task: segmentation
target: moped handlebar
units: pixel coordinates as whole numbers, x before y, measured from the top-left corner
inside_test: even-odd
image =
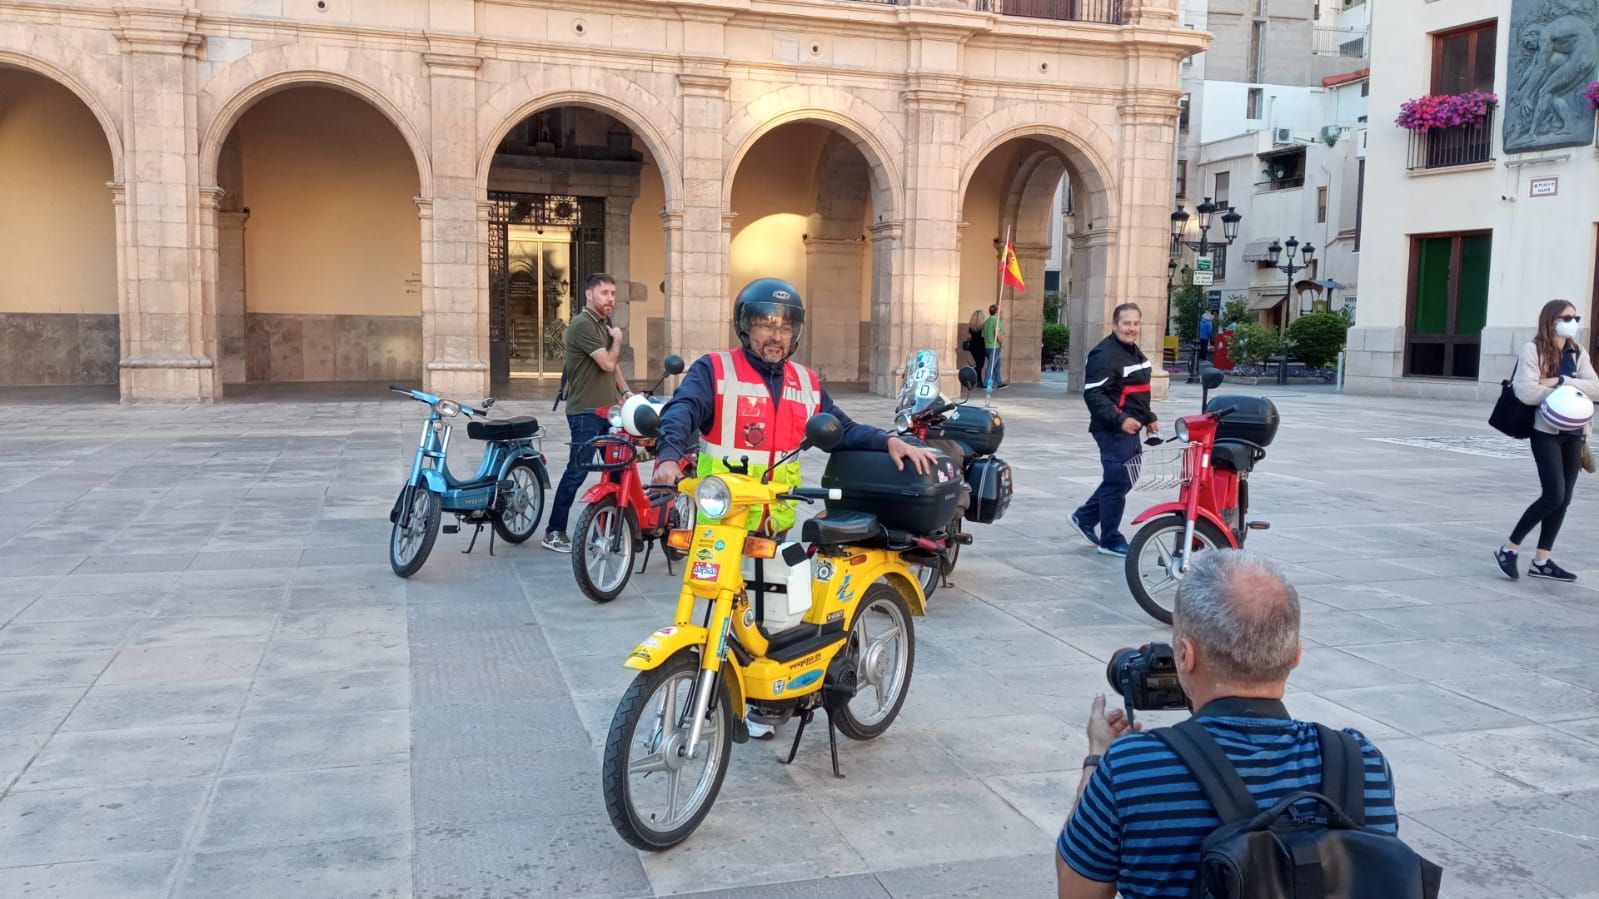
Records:
[[[1237,411],[1237,406],[1230,406],[1209,414],[1211,414],[1218,420],[1222,419],[1232,414]]]
[[[842,500],[842,491],[838,488],[793,487],[787,492],[778,496],[779,500],[796,500],[813,503],[817,500]]]
[[[412,389],[399,385],[391,384],[387,386],[390,391],[407,394],[408,395],[412,393]]]

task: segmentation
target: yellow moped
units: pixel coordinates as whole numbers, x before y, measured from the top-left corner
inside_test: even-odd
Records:
[[[805,726],[819,708],[827,713],[834,774],[840,778],[835,729],[856,740],[875,739],[893,723],[906,697],[916,656],[912,617],[925,614],[924,598],[912,565],[902,557],[909,535],[885,526],[875,514],[837,509],[802,524],[803,547],[750,533],[750,511],[778,501],[843,501],[844,490],[780,485],[736,471],[683,481],[680,488],[696,497],[698,524],[669,534],[668,543],[688,554],[674,622],[654,632],[635,647],[623,665],[639,672],[621,700],[612,721],[603,758],[602,783],[607,811],[616,830],[628,843],[645,850],[663,850],[684,841],[706,817],[723,783],[732,743],[748,741],[747,713],[774,724],[796,715],[802,719],[787,761],[792,762]],[[805,445],[832,450],[843,436],[838,419],[822,412],[807,421]],[[781,603],[796,609],[793,593],[809,589],[809,603],[798,623],[774,633],[764,625],[772,619],[764,604]],[[959,486],[959,474],[952,460],[940,458],[937,484]],[[765,583],[763,569],[791,566],[787,584]],[[746,582],[745,559],[756,559],[754,576]],[[953,508],[958,492],[939,489]]]

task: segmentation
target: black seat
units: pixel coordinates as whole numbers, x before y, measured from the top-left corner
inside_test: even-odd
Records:
[[[467,430],[468,436],[472,440],[502,441],[524,439],[534,436],[540,430],[536,418],[529,416],[522,416],[505,419],[486,421],[469,421]]]
[[[1254,463],[1264,458],[1266,452],[1258,445],[1249,441],[1233,439],[1224,439],[1215,442],[1212,453],[1213,463],[1218,467],[1231,470],[1245,475],[1251,471]]]
[[[957,441],[943,438],[930,438],[925,441],[927,446],[943,451],[954,460],[957,470],[965,471],[969,451],[965,445]]]
[[[859,545],[881,538],[882,529],[876,516],[867,513],[848,511],[837,511],[805,521],[802,527],[801,540],[822,546]]]

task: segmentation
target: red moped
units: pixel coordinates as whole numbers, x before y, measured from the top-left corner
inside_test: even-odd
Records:
[[[1243,547],[1248,531],[1269,529],[1267,521],[1248,521],[1248,478],[1254,466],[1264,458],[1278,427],[1278,411],[1267,397],[1219,396],[1210,400],[1208,392],[1221,384],[1224,376],[1212,367],[1203,372],[1202,413],[1179,418],[1172,439],[1149,438],[1147,446],[1181,443],[1174,451],[1146,453],[1126,464],[1136,490],[1179,488],[1177,500],[1152,506],[1133,519],[1132,525],[1141,525],[1130,544],[1125,568],[1128,585],[1139,605],[1156,620],[1170,624],[1177,589],[1194,554],[1207,549]]]
[[[611,424],[610,432],[572,449],[587,458],[579,467],[601,474],[601,480],[579,498],[586,505],[573,531],[572,569],[579,587],[594,603],[607,603],[618,596],[631,578],[637,554],[645,553],[640,571],[647,567],[651,548],[659,541],[671,574],[671,562],[682,554],[666,545],[666,537],[672,529],[691,526],[694,514],[692,497],[678,493],[676,486],[647,484],[638,466],[653,459],[657,439],[643,435],[654,432],[654,425],[666,400],[650,396],[665,378],[684,371],[683,359],[673,354],[665,360],[665,374],[644,394],[631,396],[626,403],[595,410]],[[696,466],[692,455],[684,459],[684,471],[692,472]]]

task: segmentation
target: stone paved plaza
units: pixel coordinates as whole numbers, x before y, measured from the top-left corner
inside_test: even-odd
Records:
[[[387,512],[408,467],[422,407],[369,386],[264,394],[211,407],[117,406],[60,393],[0,394],[0,680],[0,897],[626,897],[711,891],[781,897],[1050,896],[1051,854],[1087,746],[1081,726],[1112,650],[1164,636],[1129,598],[1118,560],[1096,555],[1066,528],[1065,515],[1098,479],[1081,401],[1049,383],[998,394],[1019,491],[1007,519],[982,528],[917,628],[917,662],[904,715],[881,740],[840,746],[845,781],[829,776],[824,728],[812,729],[793,768],[778,763],[787,741],[738,745],[721,799],[700,831],[677,850],[642,856],[614,835],[600,802],[599,753],[613,708],[630,676],[619,664],[636,641],[670,619],[674,588],[658,559],[615,603],[597,607],[574,589],[568,559],[530,544],[462,555],[467,535],[443,536],[420,574],[403,582],[386,565]],[[1275,391],[1285,425],[1251,484],[1256,515],[1273,523],[1250,544],[1282,564],[1303,595],[1305,654],[1286,703],[1296,716],[1360,729],[1388,754],[1397,781],[1402,837],[1446,867],[1446,897],[1599,896],[1599,479],[1583,478],[1556,557],[1583,578],[1577,586],[1503,579],[1489,555],[1537,487],[1524,447],[1490,437],[1485,406],[1343,396],[1315,388],[1238,388]],[[548,419],[552,465],[564,459],[565,422],[532,396],[500,407]],[[841,390],[840,403],[866,420],[885,421],[889,401]],[[1177,384],[1162,418],[1195,409],[1198,396]],[[466,440],[455,442],[457,471],[476,462]],[[1134,494],[1131,512],[1167,495]]]

